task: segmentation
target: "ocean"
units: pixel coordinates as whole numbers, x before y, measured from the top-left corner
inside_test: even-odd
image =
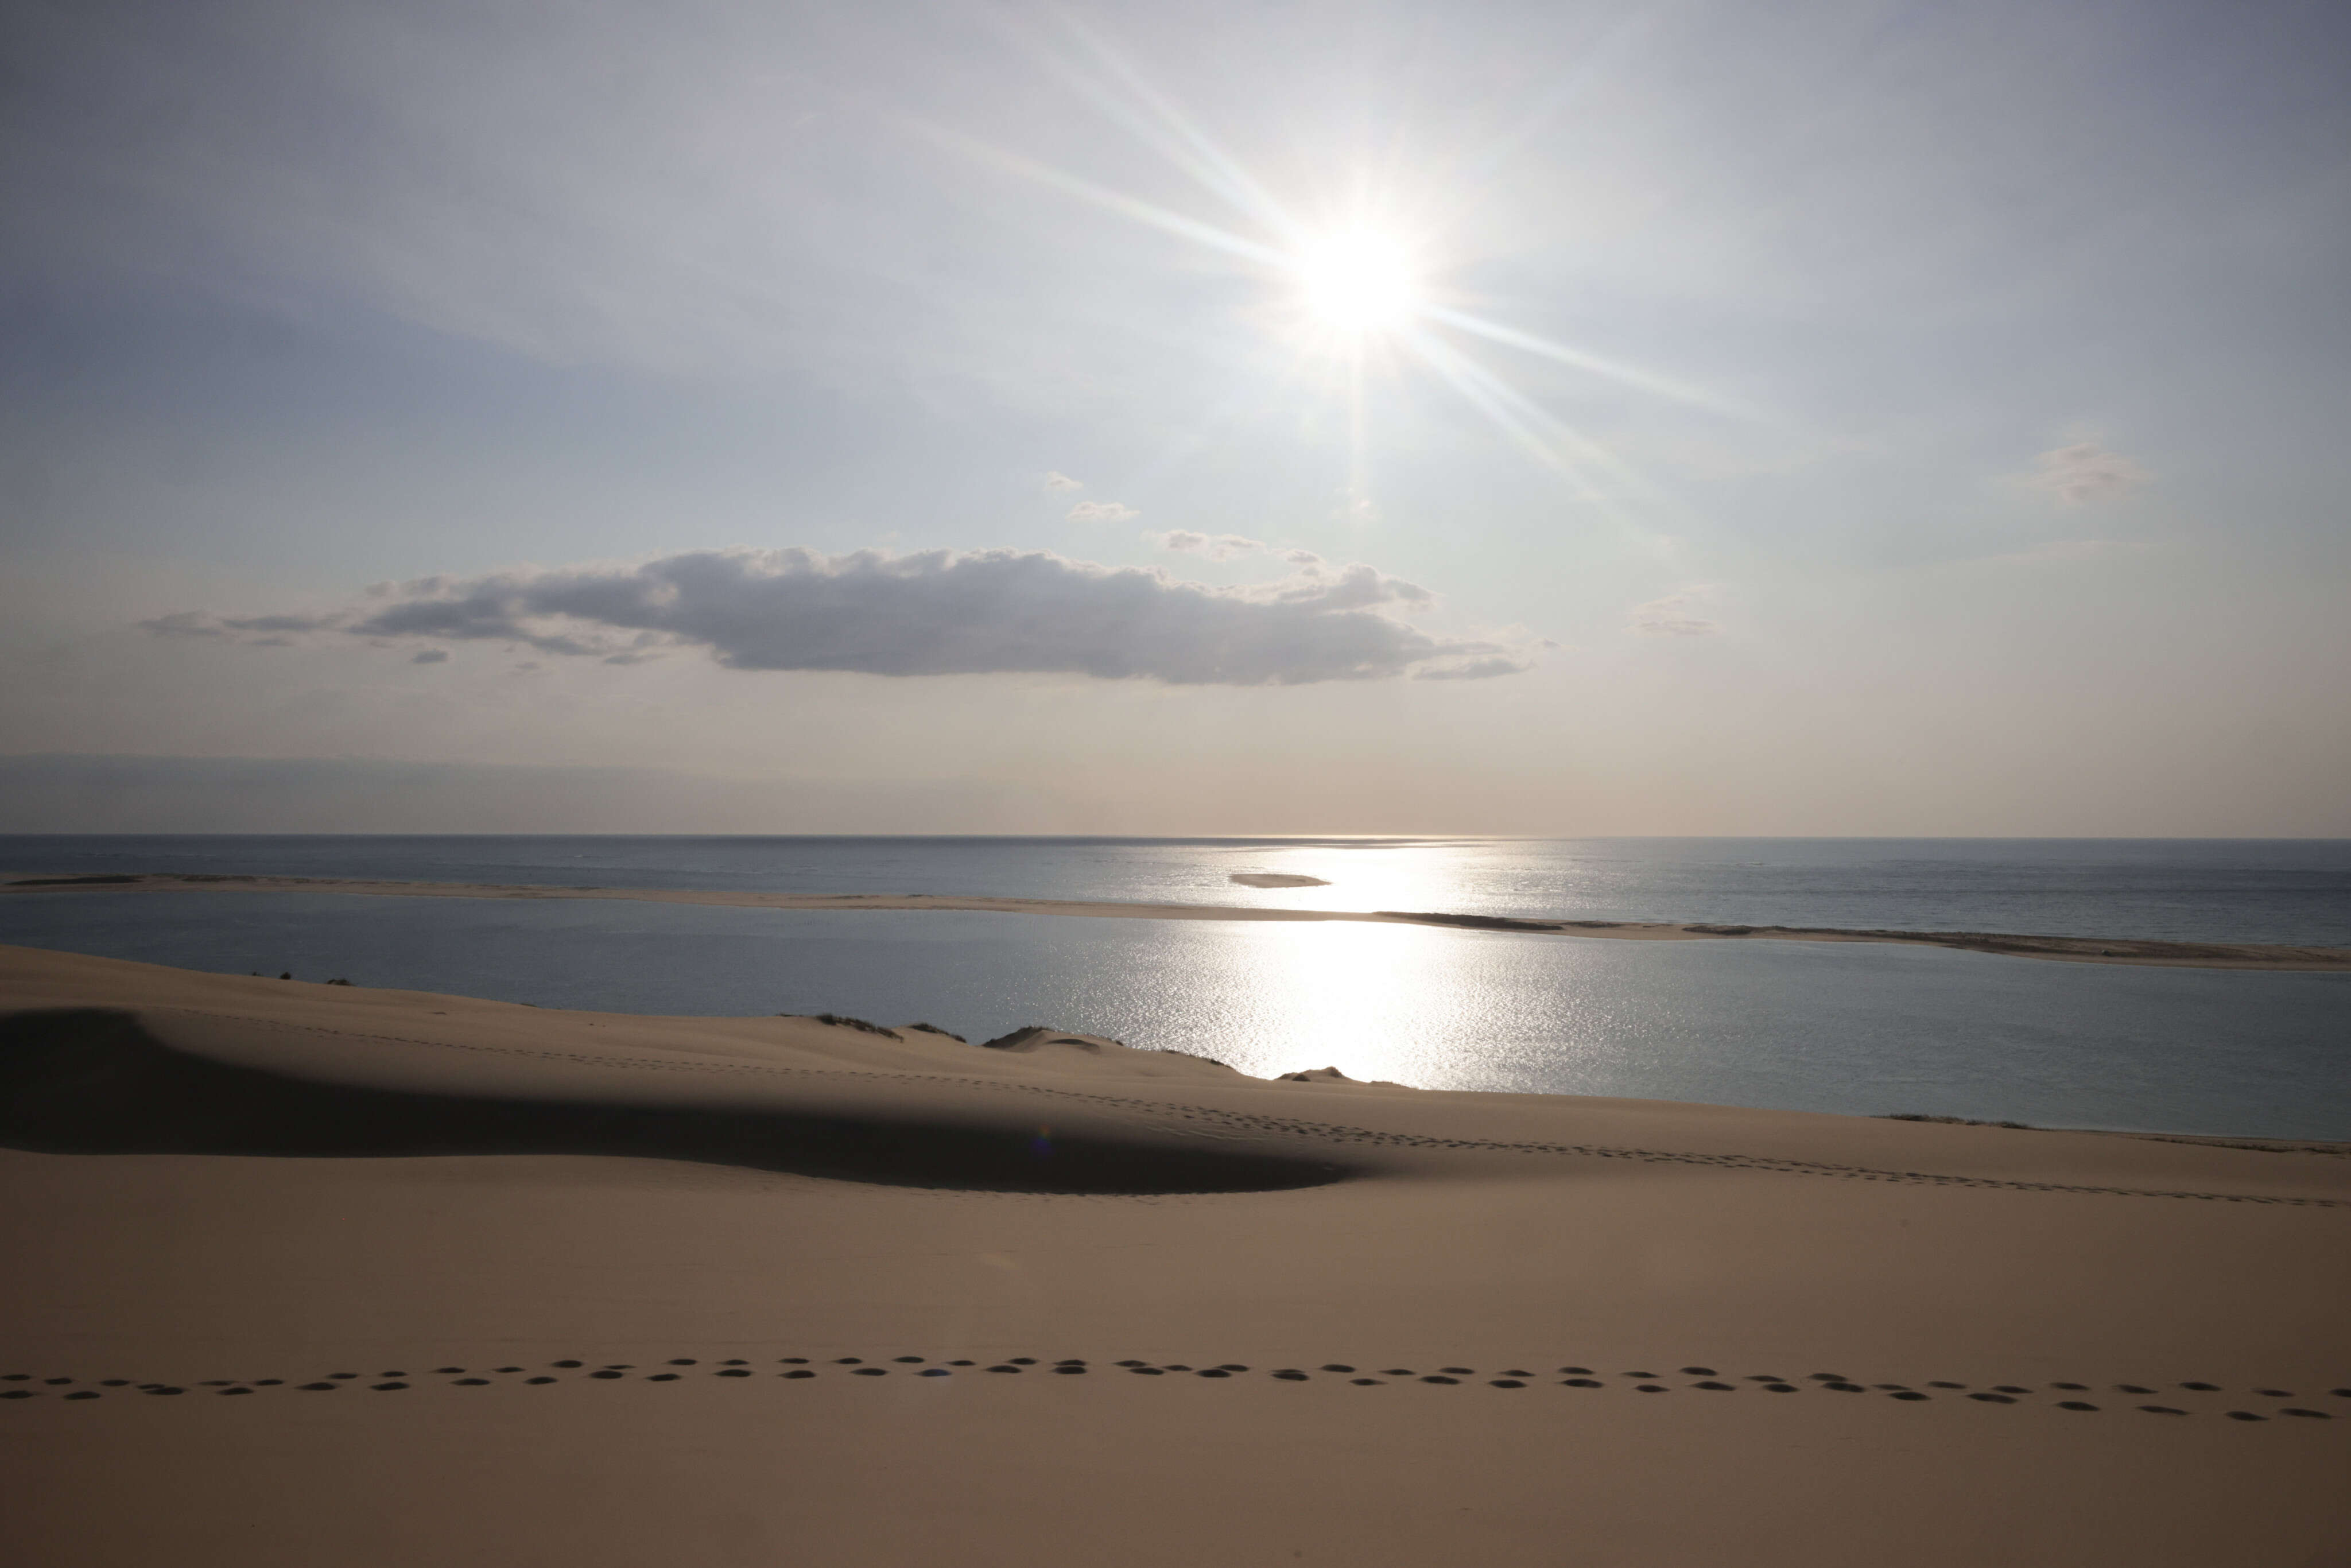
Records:
[[[893,1024],[926,1020],[977,1040],[1037,1022],[1213,1057],[1257,1075],[1321,1066],[1432,1088],[1601,1094],[1857,1113],[1919,1113],[2064,1126],[2351,1140],[2351,976],[2074,965],[1933,948],[1788,943],[1633,943],[1411,926],[1115,920],[958,912],[752,910],[622,902],[463,901],[290,894],[75,892],[0,898],[0,940],[233,973],[256,972],[635,1013],[718,1014],[838,1011]],[[2340,841],[1228,840],[515,837],[0,836],[0,868],[21,873],[212,872],[547,885],[956,894],[1949,930],[2351,946],[2351,843]],[[1326,887],[1262,890],[1232,884],[1236,872],[1321,876]]]

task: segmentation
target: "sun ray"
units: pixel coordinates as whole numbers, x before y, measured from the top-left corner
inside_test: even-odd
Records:
[[[1533,457],[1576,486],[1583,497],[1629,537],[1655,548],[1659,542],[1658,531],[1634,515],[1625,503],[1631,498],[1650,508],[1676,513],[1680,507],[1603,444],[1552,415],[1489,370],[1435,335],[1418,331],[1405,337],[1409,347],[1437,374]],[[1605,489],[1596,479],[1602,476],[1614,483],[1616,490]]]
[[[904,117],[906,128],[945,148],[994,166],[1002,171],[1061,191],[1135,222],[1272,269],[1287,266],[1289,257],[1281,249],[1121,193],[943,126],[914,117]]]
[[[1059,74],[1097,106],[1207,190],[1274,231],[1286,242],[1296,243],[1304,234],[1296,218],[1238,162],[1230,157],[1100,36],[1073,16],[1062,16],[1064,26],[1124,90],[1124,96],[1108,91],[1099,80],[1085,72],[1054,62]],[[1134,105],[1140,104],[1149,114],[1136,114]]]
[[[1714,393],[1581,350],[1488,320],[1448,307],[1431,304],[1424,314],[1457,329],[1665,397],[1729,416],[1749,419],[1761,418],[1753,411]]]

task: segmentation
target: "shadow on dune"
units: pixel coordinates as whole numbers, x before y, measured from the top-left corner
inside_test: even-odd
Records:
[[[1091,1137],[1035,1137],[1036,1129],[604,1103],[480,1098],[322,1083],[214,1061],[174,1049],[150,1035],[132,1014],[100,1008],[24,1012],[0,1017],[0,1146],[57,1154],[162,1153],[317,1157],[485,1155],[578,1155],[671,1159],[895,1186],[1011,1192],[1134,1195],[1278,1190],[1329,1184],[1352,1173],[1331,1164]]]

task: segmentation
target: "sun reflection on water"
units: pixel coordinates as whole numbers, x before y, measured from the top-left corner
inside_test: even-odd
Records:
[[[1256,846],[1236,860],[1232,871],[1315,877],[1330,885],[1259,890],[1228,883],[1223,902],[1266,907],[1323,910],[1479,913],[1490,896],[1473,885],[1469,873],[1477,847],[1444,842],[1371,842],[1357,846],[1317,842],[1288,846]]]
[[[1443,1072],[1437,1059],[1459,1052],[1445,1018],[1462,998],[1457,995],[1465,977],[1456,951],[1465,934],[1414,926],[1333,923],[1301,923],[1294,925],[1221,925],[1204,928],[1202,936],[1220,947],[1216,966],[1231,978],[1216,1005],[1228,1016],[1228,1062],[1257,1076],[1334,1066],[1353,1079],[1426,1083]]]

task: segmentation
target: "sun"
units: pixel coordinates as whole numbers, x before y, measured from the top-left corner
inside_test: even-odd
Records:
[[[1322,324],[1345,333],[1364,334],[1392,330],[1406,324],[1423,304],[1419,281],[1405,248],[1391,236],[1372,230],[1355,229],[1323,235],[1302,247],[1293,262],[1309,312]]]

